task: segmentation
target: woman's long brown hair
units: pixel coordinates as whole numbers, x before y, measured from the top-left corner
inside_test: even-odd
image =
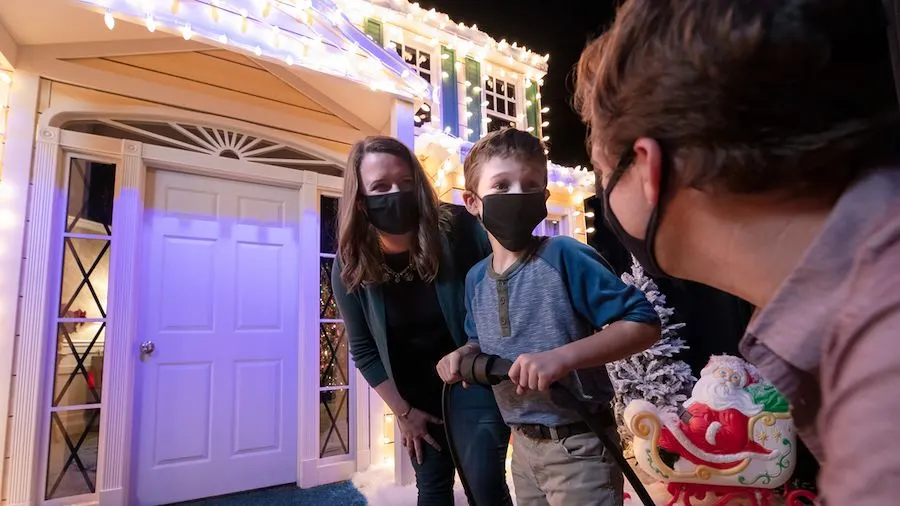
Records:
[[[412,173],[419,214],[419,222],[410,251],[411,262],[421,278],[427,282],[433,281],[437,275],[441,253],[441,230],[447,223],[447,218],[440,208],[437,195],[420,162],[404,144],[395,138],[384,136],[372,136],[356,143],[352,148],[344,176],[343,193],[339,203],[338,254],[342,264],[341,278],[348,292],[353,292],[362,285],[380,283],[383,279],[383,257],[378,230],[370,224],[363,210],[364,193],[361,188],[360,168],[363,160],[368,153],[381,153],[393,155],[409,166]]]

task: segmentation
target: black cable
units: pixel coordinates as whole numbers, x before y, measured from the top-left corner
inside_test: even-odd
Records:
[[[459,476],[460,481],[471,506],[476,506],[474,496],[471,491],[463,469],[457,457],[457,451],[453,437],[451,428],[450,415],[450,402],[452,389],[455,385],[444,383],[442,390],[442,404],[443,424],[447,442],[448,448],[451,458]]]
[[[555,391],[567,397],[569,401],[569,407],[575,410],[599,439],[608,452],[614,459],[625,477],[629,482],[644,506],[656,506],[654,501],[625,457],[620,446],[607,435],[605,427],[599,423],[596,415],[590,412],[584,402],[580,401],[571,391],[558,383],[554,383],[551,388]]]

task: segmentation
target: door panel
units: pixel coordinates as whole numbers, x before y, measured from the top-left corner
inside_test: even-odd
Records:
[[[163,171],[149,171],[145,229],[141,340],[153,342],[154,348],[138,365],[139,400],[137,493],[140,504],[163,504],[295,482],[297,465],[297,439],[299,274],[299,191]]]

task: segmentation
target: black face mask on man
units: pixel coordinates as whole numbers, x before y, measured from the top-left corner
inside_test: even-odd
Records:
[[[651,277],[669,277],[662,269],[657,260],[655,252],[655,240],[662,210],[665,185],[669,168],[664,161],[661,173],[659,197],[647,224],[644,239],[638,239],[627,232],[616,217],[610,206],[610,196],[616,185],[625,171],[630,167],[634,160],[634,154],[631,150],[621,159],[602,194],[604,217],[611,230],[623,245]]]
[[[417,226],[419,221],[418,204],[414,191],[398,191],[385,194],[365,196],[365,207],[368,220],[372,226],[385,233],[395,235],[401,235],[413,231]]]
[[[534,229],[547,217],[546,198],[545,192],[542,190],[537,192],[489,194],[483,197],[479,197],[482,202],[482,212],[481,221],[487,231],[506,249],[513,252],[521,251],[529,245]]]

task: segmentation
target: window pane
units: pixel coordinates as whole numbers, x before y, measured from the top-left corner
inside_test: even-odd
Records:
[[[514,101],[516,97],[515,91],[516,93],[515,85],[511,84],[507,84],[506,89],[506,96],[508,97]]]
[[[507,121],[491,115],[487,116],[492,120],[487,123],[487,128],[488,132],[498,131],[505,128]]]
[[[419,75],[428,82],[430,83],[431,81],[431,74],[427,72],[423,71],[421,71],[420,70]]]
[[[405,47],[403,53],[403,57],[405,61],[409,64],[414,67],[416,66],[417,58],[416,60],[417,53],[415,49],[407,47]]]
[[[320,260],[320,319],[341,319],[331,286],[331,276],[333,265],[333,258],[321,257]]]
[[[320,458],[350,454],[348,390],[344,389],[339,390],[325,391],[320,392]]]
[[[110,240],[100,239],[64,238],[64,251],[59,316],[63,318],[105,318],[109,277]]]
[[[110,235],[112,223],[114,194],[115,190],[115,165],[98,163],[81,159],[73,158],[70,163],[69,186],[68,190],[66,232],[84,234]]]
[[[45,499],[53,499],[91,493],[95,492],[98,452],[100,409],[77,410],[51,413],[51,424],[49,436],[49,453],[45,494]]]
[[[487,103],[486,107],[488,110],[492,110],[495,111],[496,107],[495,103],[494,96],[490,94],[486,94],[485,97]]]
[[[320,323],[320,387],[348,386],[349,352],[345,329],[343,323]]]
[[[514,117],[516,116],[516,105],[513,101],[508,101],[507,104],[507,115]]]
[[[337,249],[338,209],[339,199],[334,197],[324,196],[320,196],[320,251],[323,253],[336,253]]]
[[[431,54],[426,52],[419,52],[419,58],[418,65],[420,69],[431,70]]]
[[[398,55],[402,58],[403,56],[403,46],[395,41],[391,41],[390,45],[394,48]]]
[[[501,114],[506,114],[506,106],[505,108],[506,101],[501,98],[497,98],[496,101],[496,107],[495,111]]]
[[[494,79],[490,76],[485,83],[485,90],[489,92],[493,92],[494,90]]]
[[[101,390],[103,371],[103,353],[105,341],[105,322],[70,322],[58,324],[57,333],[55,369],[52,406],[66,406],[96,404],[101,403]]]

